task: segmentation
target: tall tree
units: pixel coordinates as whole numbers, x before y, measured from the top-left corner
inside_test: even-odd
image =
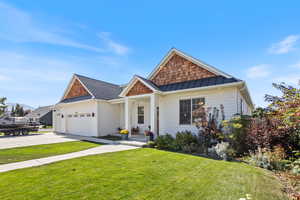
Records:
[[[4,113],[7,106],[5,105],[5,101],[8,100],[4,97],[0,98],[0,115],[2,115]]]
[[[23,107],[19,104],[16,104],[15,109],[14,116],[19,117],[23,117],[24,115],[24,111]]]
[[[15,108],[16,107],[12,106],[11,111],[11,116],[15,116]]]

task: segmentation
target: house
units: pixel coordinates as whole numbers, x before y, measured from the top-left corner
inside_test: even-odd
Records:
[[[88,136],[103,136],[116,133],[118,128],[124,128],[130,131],[129,137],[134,137],[133,133],[142,135],[144,131],[149,129],[157,135],[166,133],[175,135],[178,131],[189,130],[195,133],[194,119],[191,112],[202,102],[207,107],[218,107],[222,104],[224,106],[225,116],[228,119],[237,113],[250,114],[254,107],[245,82],[219,70],[174,48],[172,48],[147,78],[136,75],[124,86],[117,85],[75,74],[72,78],[60,101],[55,105],[53,116],[54,130],[57,132],[74,134]],[[135,127],[139,128],[137,133],[130,130]]]
[[[53,105],[49,105],[51,106],[46,106],[40,107],[34,110],[25,116],[26,120],[30,123],[36,124],[40,124],[50,126],[52,126],[53,122]]]

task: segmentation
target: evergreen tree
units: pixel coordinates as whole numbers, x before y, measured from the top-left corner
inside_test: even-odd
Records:
[[[15,116],[15,108],[16,107],[12,106],[11,111],[11,116]]]
[[[7,98],[3,97],[1,98],[0,99],[0,115],[2,115],[4,113],[7,106],[5,104],[6,99]]]

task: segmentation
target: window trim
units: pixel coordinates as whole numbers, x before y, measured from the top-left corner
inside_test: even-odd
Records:
[[[139,106],[138,104],[137,109],[137,124],[142,125],[146,124],[145,123],[145,106],[143,105]],[[139,117],[142,116],[143,116],[143,123],[139,123]],[[139,108],[143,108],[143,114],[139,114]]]
[[[204,106],[202,107],[206,108],[206,97],[204,96],[194,96],[192,97],[180,98],[178,102],[179,104],[179,110],[178,115],[179,113],[178,118],[179,116],[178,120],[178,124],[181,126],[189,126],[194,124],[193,119],[192,113],[193,111],[193,102],[192,104],[193,99],[204,99]],[[184,124],[180,123],[180,101],[183,100],[190,100],[190,123],[188,123]]]

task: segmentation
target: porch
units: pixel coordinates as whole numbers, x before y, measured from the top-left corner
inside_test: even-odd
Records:
[[[125,97],[120,103],[120,111],[121,109],[120,116],[120,128],[129,130],[129,138],[134,140],[141,141],[145,141],[145,131],[149,131],[153,132],[155,137],[159,132],[159,113],[158,100],[159,98],[157,94],[151,93],[152,94],[147,94]]]

